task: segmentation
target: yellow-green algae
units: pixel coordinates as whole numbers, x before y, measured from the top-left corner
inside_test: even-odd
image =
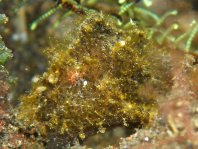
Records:
[[[33,126],[37,127],[40,133],[47,136],[52,132],[58,134],[63,134],[72,140],[72,138],[79,137],[83,139],[89,135],[98,132],[104,132],[105,129],[120,125],[128,127],[142,127],[148,125],[155,115],[157,110],[156,105],[156,94],[149,89],[151,85],[153,88],[166,86],[167,82],[162,79],[167,69],[161,61],[162,54],[162,50],[157,49],[147,37],[147,33],[132,23],[130,29],[124,30],[116,26],[116,20],[110,16],[106,16],[100,13],[91,12],[86,15],[80,17],[75,29],[66,37],[65,41],[61,41],[45,51],[49,58],[49,66],[46,72],[33,84],[32,88],[28,94],[21,97],[17,113],[17,117],[26,127]],[[158,76],[160,71],[165,71],[162,76]]]

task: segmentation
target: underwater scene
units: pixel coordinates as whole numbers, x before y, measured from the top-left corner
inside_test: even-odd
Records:
[[[193,0],[0,0],[0,149],[146,149],[198,149],[198,0]]]

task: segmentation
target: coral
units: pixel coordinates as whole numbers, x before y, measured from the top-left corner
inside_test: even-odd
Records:
[[[49,58],[48,70],[41,76],[36,79],[30,91],[27,95],[23,95],[20,99],[21,102],[17,110],[16,118],[26,127],[36,127],[41,135],[48,137],[62,135],[66,142],[77,137],[83,140],[88,136],[99,132],[104,133],[106,129],[121,125],[126,127],[139,128],[144,126],[148,126],[157,113],[156,103],[157,93],[152,91],[152,88],[168,88],[170,81],[167,63],[163,59],[166,52],[161,49],[157,49],[153,41],[147,38],[147,32],[132,23],[130,29],[125,30],[116,26],[116,20],[112,17],[92,11],[88,11],[86,15],[79,17],[75,28],[63,41],[59,41],[50,48],[44,51]],[[165,76],[158,74],[163,71]]]
[[[20,132],[20,128],[14,125],[11,120],[10,117],[6,116],[4,116],[8,114],[3,114],[2,111],[0,113],[3,118],[1,116],[0,124],[0,135],[1,133],[0,140],[0,146],[2,149],[13,148],[27,148],[36,149],[36,148],[40,149],[44,149],[44,146],[39,142],[38,137],[39,136],[35,137],[34,135],[31,135],[24,132]],[[3,111],[3,112],[6,112],[7,111]],[[29,137],[27,136],[29,135]]]
[[[23,145],[25,147],[33,147],[37,148],[37,147],[41,148],[42,146],[37,143],[36,143],[31,140],[27,139],[25,135],[23,133],[19,133],[19,128],[16,126],[11,123],[13,123],[9,114],[11,114],[9,112],[10,108],[8,104],[8,96],[10,85],[8,79],[9,74],[4,65],[11,57],[12,59],[12,54],[11,50],[7,48],[2,40],[2,38],[0,35],[0,147],[3,148],[15,148],[19,147]],[[0,14],[0,24],[6,23],[8,20],[8,19],[4,14]]]
[[[12,56],[11,50],[10,50],[7,48],[2,40],[2,38],[0,35],[0,99],[2,100],[6,97],[8,92],[8,88],[9,88],[7,83],[6,81],[8,74],[8,73],[4,67],[5,64]],[[8,18],[4,15],[6,14],[0,14],[0,24],[6,23],[8,20]]]
[[[8,61],[12,56],[11,51],[7,48],[2,40],[2,38],[0,35],[0,63],[1,69],[7,60]],[[8,18],[4,15],[6,14],[0,14],[0,24],[6,23],[8,20]]]

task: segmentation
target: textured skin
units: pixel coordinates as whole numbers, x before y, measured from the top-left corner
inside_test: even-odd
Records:
[[[21,103],[18,109],[17,117],[26,127],[35,126],[42,135],[49,136],[49,134],[65,135],[70,140],[77,137],[83,139],[92,134],[99,132],[104,133],[106,129],[121,125],[125,127],[142,127],[148,125],[156,114],[156,103],[155,94],[148,91],[147,86],[158,85],[161,87],[168,83],[156,79],[163,79],[160,77],[156,77],[158,74],[158,69],[162,70],[161,64],[156,63],[154,56],[160,53],[155,51],[153,44],[146,37],[146,32],[134,25],[126,31],[118,28],[114,19],[94,12],[93,11],[79,21],[78,27],[67,36],[65,41],[56,44],[49,48],[46,52],[50,60],[48,69],[34,84],[29,94],[21,97]],[[67,41],[72,41],[68,45]],[[155,82],[163,82],[159,84]]]

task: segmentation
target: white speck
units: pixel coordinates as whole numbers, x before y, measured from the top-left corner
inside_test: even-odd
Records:
[[[38,82],[40,78],[38,77],[40,76],[35,76],[32,78],[32,82],[36,83],[37,82]]]
[[[85,87],[88,83],[88,81],[84,80],[83,83],[83,87]]]
[[[19,147],[22,143],[22,141],[20,139],[18,142]]]
[[[120,44],[120,46],[125,46],[126,42],[123,40],[119,42]]]
[[[143,139],[148,142],[150,140],[148,139],[150,138],[146,137]]]

